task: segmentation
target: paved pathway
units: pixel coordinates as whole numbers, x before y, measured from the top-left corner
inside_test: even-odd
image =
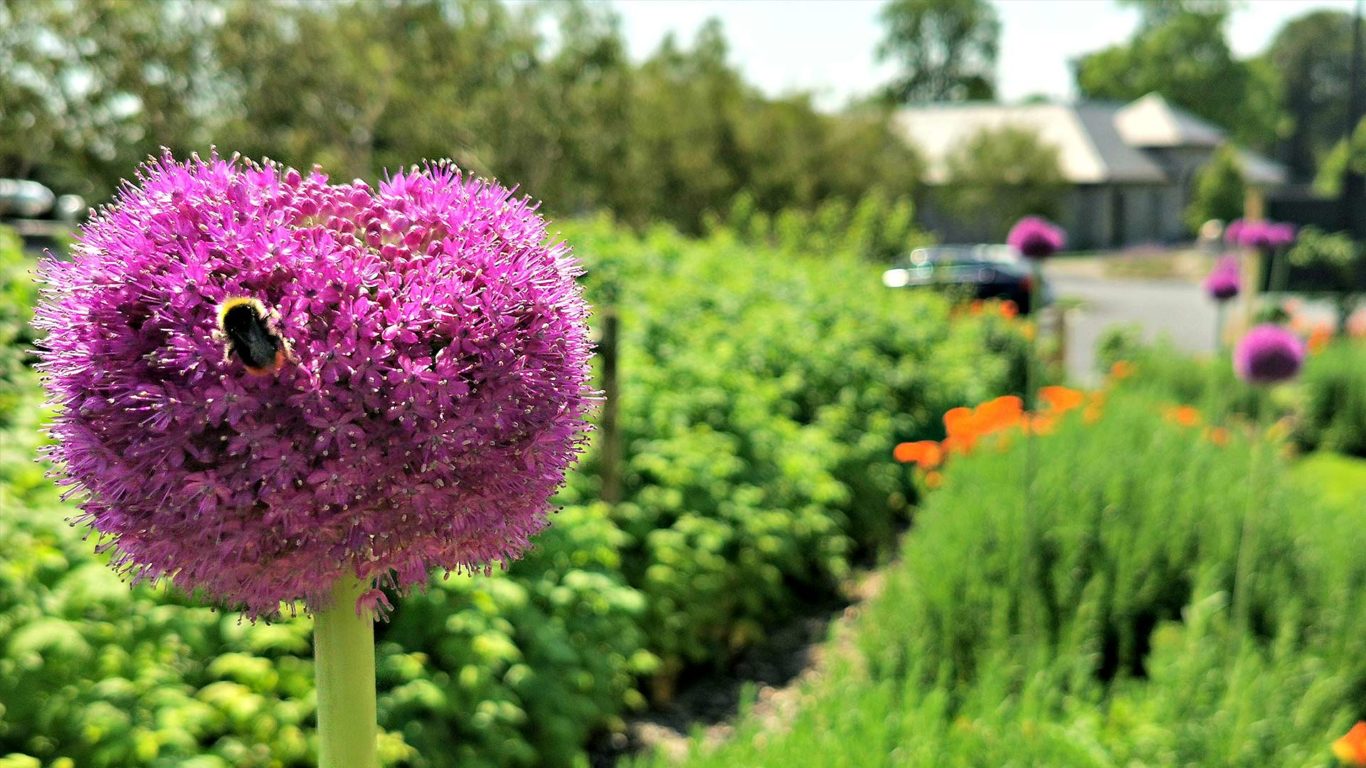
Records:
[[[1141,328],[1145,339],[1152,340],[1166,334],[1179,349],[1193,353],[1211,353],[1215,347],[1215,307],[1198,285],[1176,280],[1119,280],[1068,275],[1049,275],[1049,280],[1056,298],[1061,300],[1072,299],[1082,302],[1080,307],[1069,311],[1067,319],[1068,336],[1067,365],[1069,378],[1083,385],[1094,384],[1098,378],[1095,359],[1096,344],[1105,331],[1115,326],[1136,325]]]

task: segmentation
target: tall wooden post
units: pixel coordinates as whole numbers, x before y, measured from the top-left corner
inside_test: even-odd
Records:
[[[600,499],[610,504],[619,503],[622,499],[622,444],[618,419],[619,409],[619,383],[618,374],[619,332],[618,315],[614,306],[608,306],[603,310],[602,319],[603,323],[602,338],[599,352],[602,362],[604,402],[600,427],[601,434],[600,467]]]

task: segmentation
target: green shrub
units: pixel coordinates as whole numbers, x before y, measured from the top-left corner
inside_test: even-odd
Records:
[[[634,237],[596,220],[566,225],[567,237],[591,268],[584,280],[598,307],[610,303],[621,316],[621,420],[626,451],[624,502],[610,509],[597,503],[599,456],[591,449],[561,495],[564,508],[525,559],[490,577],[454,578],[399,600],[392,622],[378,627],[379,708],[385,764],[417,767],[567,765],[584,761],[584,744],[644,701],[636,683],[663,668],[665,681],[687,664],[721,664],[809,600],[828,596],[855,556],[885,547],[911,507],[904,472],[887,460],[898,440],[937,436],[941,411],[1019,387],[1024,342],[1018,325],[994,317],[951,322],[942,297],[882,290],[876,269],[843,245],[794,269],[793,251],[746,244],[726,229],[701,242],[662,228]],[[307,619],[250,625],[201,607],[190,597],[145,585],[128,590],[64,519],[73,513],[34,459],[44,416],[33,370],[17,367],[10,423],[0,427],[0,682],[0,752],[84,766],[299,766],[312,764],[312,670]]]
[[[25,252],[19,236],[11,228],[0,226],[0,429],[9,423],[20,400],[21,373],[31,362],[31,348],[36,336],[30,324],[38,290],[31,276],[36,262]]]
[[[588,263],[592,288],[610,288],[621,323],[619,408],[625,449],[624,500],[613,516],[632,542],[622,551],[626,578],[647,596],[649,645],[671,673],[688,664],[721,664],[815,595],[828,594],[847,571],[850,557],[884,547],[909,508],[903,474],[885,460],[896,441],[935,435],[943,409],[1018,388],[1025,343],[1018,326],[990,316],[949,321],[949,304],[936,295],[882,289],[877,269],[844,250],[794,266],[788,252],[747,245],[727,229],[697,242],[660,227],[638,239],[610,233],[600,221],[574,226],[567,235]],[[565,499],[574,503],[594,497],[598,456],[589,454],[582,475],[571,483]]]
[[[1366,458],[1366,344],[1347,340],[1340,340],[1311,355],[1306,364],[1300,385],[1303,392],[1302,416],[1298,424],[1297,438],[1305,447],[1336,451]]]
[[[1008,450],[950,460],[942,488],[929,497],[881,594],[867,605],[847,635],[831,642],[832,668],[808,689],[799,712],[782,719],[743,717],[734,738],[718,750],[696,745],[684,766],[745,766],[1218,765],[1294,766],[1328,764],[1330,742],[1362,715],[1360,694],[1366,681],[1366,619],[1355,609],[1365,569],[1359,501],[1366,469],[1342,495],[1322,495],[1319,475],[1288,481],[1276,444],[1247,438],[1236,425],[1227,446],[1208,441],[1202,431],[1163,421],[1161,399],[1122,389],[1112,393],[1098,424],[1075,415],[1036,445],[1039,470],[1030,518],[1021,493],[1026,446],[1018,437]],[[1230,604],[1242,546],[1247,582],[1247,623],[1235,620]],[[669,765],[661,756],[637,764]]]

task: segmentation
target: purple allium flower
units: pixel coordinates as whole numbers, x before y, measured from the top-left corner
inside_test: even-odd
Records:
[[[1258,221],[1244,222],[1240,221],[1241,225],[1236,234],[1236,242],[1241,245],[1261,250],[1275,250],[1289,245],[1295,241],[1296,231],[1294,225],[1289,223],[1266,221]]]
[[[1208,294],[1215,300],[1221,302],[1226,301],[1238,295],[1240,288],[1239,266],[1236,257],[1226,256],[1220,260],[1206,278],[1204,286]]]
[[[1305,356],[1305,347],[1301,340],[1288,330],[1273,324],[1264,324],[1252,328],[1239,342],[1234,351],[1234,368],[1240,379],[1253,384],[1271,384],[1295,378],[1301,367]]]
[[[1225,242],[1231,245],[1243,245],[1242,238],[1244,229],[1247,225],[1246,221],[1240,218],[1232,221],[1227,224],[1224,230],[1224,238]]]
[[[471,571],[516,558],[550,513],[550,500],[579,451],[589,405],[587,308],[575,279],[581,270],[565,245],[551,243],[534,205],[492,182],[469,178],[442,162],[399,173],[373,190],[362,182],[330,186],[323,175],[212,157],[179,163],[166,153],[84,227],[70,262],[48,260],[39,323],[49,330],[42,365],[50,398],[57,408],[50,457],[65,467],[64,483],[84,492],[81,517],[116,549],[113,566],[139,580],[164,578],[241,607],[252,617],[278,614],[281,603],[303,599],[309,609],[321,607],[334,581],[348,572],[377,585],[360,599],[369,608],[387,606],[379,585],[401,590],[424,583],[429,567]]]
[[[1019,220],[1011,229],[1007,237],[1007,243],[1025,256],[1032,259],[1040,259],[1048,257],[1061,250],[1065,244],[1065,234],[1062,229],[1039,217],[1028,216]]]

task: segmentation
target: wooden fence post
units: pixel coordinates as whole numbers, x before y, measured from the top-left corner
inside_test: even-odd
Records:
[[[619,410],[619,388],[618,369],[619,337],[618,316],[614,305],[604,308],[602,316],[603,328],[599,353],[602,360],[604,402],[600,427],[601,434],[600,467],[600,499],[610,504],[619,503],[622,499],[622,443],[618,418]]]

